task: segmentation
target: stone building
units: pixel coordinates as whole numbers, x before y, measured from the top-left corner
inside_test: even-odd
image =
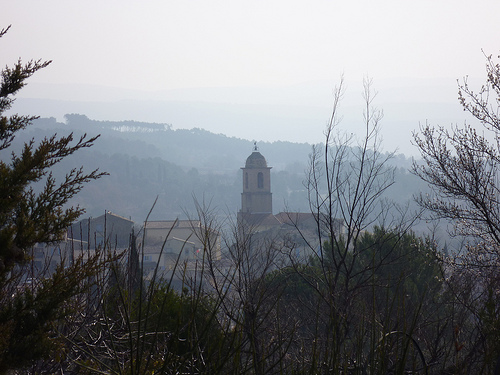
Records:
[[[151,279],[156,271],[158,276],[171,279],[172,272],[178,271],[172,281],[181,283],[187,281],[178,279],[196,274],[208,257],[213,261],[221,261],[221,241],[220,234],[212,228],[207,228],[198,220],[164,220],[162,221],[149,221],[144,223],[144,244],[141,252],[143,256],[143,270],[146,279]]]
[[[267,166],[267,161],[258,150],[256,144],[252,153],[247,159],[245,165],[242,169],[243,173],[243,191],[241,195],[241,213],[248,214],[272,214],[272,201],[270,167]]]
[[[129,247],[130,236],[135,222],[131,220],[108,211],[106,211],[103,215],[93,218],[84,219],[72,225],[68,231],[68,237],[86,243],[91,250],[106,245],[109,250],[124,249]]]
[[[319,247],[320,238],[327,239],[325,237],[318,234],[322,230],[318,224],[318,215],[310,212],[280,212],[274,215],[273,211],[271,185],[271,167],[269,167],[265,158],[259,151],[256,145],[254,145],[253,152],[246,160],[245,167],[241,168],[243,173],[241,200],[241,208],[238,213],[237,220],[240,234],[251,235],[253,243],[259,246],[272,239],[278,247],[287,247],[292,255],[298,258],[307,259],[313,250]],[[333,219],[339,233],[343,230],[342,219]]]

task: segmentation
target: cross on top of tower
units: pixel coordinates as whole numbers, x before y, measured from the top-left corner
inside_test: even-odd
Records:
[[[258,151],[259,147],[258,149],[257,143],[255,140],[254,144],[253,151]]]

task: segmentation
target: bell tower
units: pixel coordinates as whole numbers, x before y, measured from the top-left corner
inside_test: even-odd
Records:
[[[270,175],[270,171],[271,167],[268,167],[266,160],[258,150],[258,148],[255,141],[252,154],[246,159],[245,167],[241,168],[243,172],[243,191],[241,197],[242,202],[241,207],[241,213],[256,214],[272,214],[272,199]]]

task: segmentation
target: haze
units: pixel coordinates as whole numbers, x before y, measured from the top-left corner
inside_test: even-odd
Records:
[[[40,58],[54,61],[51,65],[31,78],[13,109],[17,112],[62,118],[65,113],[80,113],[97,120],[131,120],[170,123],[175,128],[203,128],[213,132],[249,139],[270,141],[319,142],[329,114],[332,90],[343,73],[348,88],[343,106],[345,128],[356,131],[362,117],[361,82],[365,76],[373,78],[373,88],[380,93],[373,104],[384,110],[383,135],[386,150],[396,148],[408,155],[415,152],[410,144],[411,132],[424,122],[446,125],[463,122],[467,118],[457,105],[457,80],[467,75],[479,86],[484,76],[485,54],[498,54],[500,2],[494,1],[318,1],[144,1],[88,1],[82,2],[21,0],[4,4],[0,17],[0,28],[12,24],[11,30],[0,42],[0,64],[10,65],[20,57],[25,61]]]

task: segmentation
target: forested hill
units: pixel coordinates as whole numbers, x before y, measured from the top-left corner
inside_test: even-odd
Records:
[[[288,142],[262,142],[259,134],[255,134],[255,140],[245,140],[214,133],[198,128],[190,129],[173,129],[171,125],[167,124],[146,123],[131,121],[100,121],[92,120],[83,115],[73,114],[68,114],[64,116],[67,123],[59,123],[53,118],[43,118],[36,121],[35,126],[49,130],[57,128],[102,135],[101,139],[95,147],[97,151],[109,154],[122,153],[130,156],[143,157],[158,157],[185,168],[195,168],[202,173],[207,172],[213,173],[230,172],[242,167],[247,156],[252,152],[253,141],[257,141],[260,149],[273,168],[281,170],[297,161],[307,163],[307,157],[311,150],[311,145],[304,143],[300,144]]]
[[[113,122],[92,120],[83,115],[71,114],[65,116],[66,123],[57,122],[55,118],[38,118],[16,141],[17,145],[31,138],[37,139],[56,133],[61,135],[69,133],[94,135],[101,134],[94,146],[62,161],[54,172],[60,179],[70,168],[83,165],[87,171],[94,168],[109,172],[109,176],[92,182],[79,193],[72,204],[79,204],[87,209],[87,216],[99,216],[106,210],[128,217],[139,223],[145,219],[154,201],[158,197],[156,205],[150,218],[159,220],[194,215],[193,197],[210,202],[210,206],[222,216],[236,213],[241,203],[241,168],[252,151],[254,141],[228,137],[221,134],[214,134],[202,129],[174,129],[168,124],[157,124],[128,121]],[[274,142],[262,142],[256,133],[255,139],[261,153],[265,156],[272,171],[273,208],[277,212],[285,209],[304,211],[308,209],[307,196],[303,183],[312,146],[306,143]],[[408,200],[424,185],[406,171],[411,161],[399,154],[393,161],[398,164],[397,183],[391,192],[391,197],[400,201]]]

